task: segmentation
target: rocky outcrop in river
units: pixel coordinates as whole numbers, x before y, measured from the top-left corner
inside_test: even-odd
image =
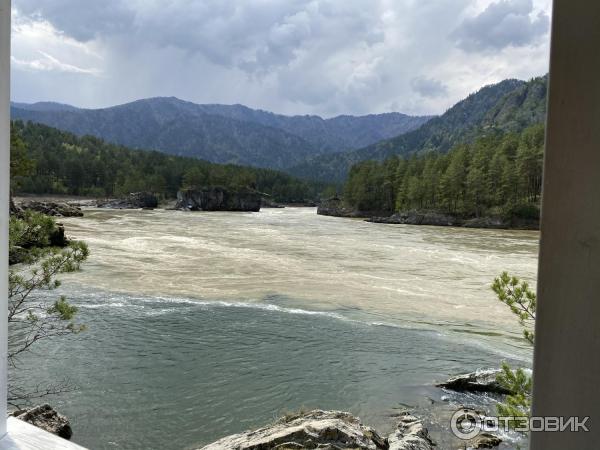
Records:
[[[31,200],[25,200],[19,205],[14,207],[16,211],[21,210],[32,210],[46,215],[58,217],[80,217],[84,215],[80,207],[70,205],[64,202],[43,201]],[[13,209],[11,204],[11,213]]]
[[[259,212],[261,205],[261,197],[260,193],[250,189],[231,190],[220,187],[211,187],[200,189],[190,189],[179,191],[177,195],[177,200],[176,209],[195,211],[236,211]]]
[[[444,382],[438,384],[435,386],[459,392],[485,392],[505,395],[514,393],[497,382],[497,376],[501,371],[498,369],[481,369],[474,372],[453,377]]]
[[[65,439],[70,439],[73,435],[69,420],[64,416],[60,414],[50,406],[46,404],[28,409],[15,411],[11,414],[18,419],[24,421],[53,434]]]
[[[152,209],[158,207],[158,201],[157,196],[149,192],[137,192],[131,193],[125,198],[117,199],[97,200],[97,207],[101,208],[122,209]]]
[[[362,212],[348,207],[344,204],[343,200],[337,197],[334,197],[323,201],[318,205],[317,214],[322,215],[333,216],[337,217],[360,218],[364,218],[373,215],[372,213]]]
[[[223,438],[203,448],[203,450],[221,450],[316,449],[397,450],[431,450],[435,447],[428,435],[427,431],[416,417],[407,415],[403,416],[397,429],[389,438],[384,438],[371,428],[362,424],[358,418],[346,412],[314,410],[312,411],[283,417],[271,425],[255,430],[241,433]]]

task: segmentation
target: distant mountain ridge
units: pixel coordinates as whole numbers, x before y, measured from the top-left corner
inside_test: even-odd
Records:
[[[325,120],[318,116],[286,116],[249,108],[242,105],[201,105],[171,97],[157,97],[101,109],[83,109],[57,103],[45,102],[31,104],[11,103],[11,118],[36,122],[81,135],[93,135],[112,142],[135,148],[153,149],[181,156],[191,156],[217,163],[230,163],[280,169],[298,165],[313,156],[354,149],[413,130],[429,120],[430,116],[413,117],[398,113],[391,113],[363,116],[341,116]]]
[[[454,105],[442,115],[432,119],[419,128],[393,138],[384,140],[357,150],[317,156],[287,171],[291,174],[305,178],[340,182],[344,180],[351,166],[358,162],[366,160],[382,160],[395,155],[407,155],[432,151],[446,152],[458,143],[469,142],[487,132],[519,132],[528,126],[545,121],[546,106],[547,76],[531,79],[527,82],[514,79],[508,79],[496,84],[486,86]]]

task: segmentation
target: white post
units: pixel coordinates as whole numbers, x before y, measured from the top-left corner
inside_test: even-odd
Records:
[[[582,422],[587,415],[591,418],[585,423],[590,432],[535,432],[531,433],[530,450],[591,450],[600,448],[600,275],[600,78],[600,3],[596,0],[554,0],[547,127],[541,229],[541,240],[538,281],[538,304],[535,340],[533,396],[533,416],[578,416]]]
[[[9,209],[10,175],[10,50],[11,24],[11,0],[0,0],[0,438],[6,434],[7,426],[7,333],[8,325],[7,321],[8,303],[8,231]]]

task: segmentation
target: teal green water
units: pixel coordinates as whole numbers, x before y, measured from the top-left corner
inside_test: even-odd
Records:
[[[393,424],[393,413],[407,405],[423,412],[442,402],[443,392],[431,386],[435,381],[480,367],[496,367],[502,358],[526,366],[531,356],[510,316],[485,288],[500,268],[534,277],[538,234],[532,233],[389,226],[316,216],[313,209],[267,210],[258,214],[92,211],[84,218],[66,220],[69,233],[90,243],[92,255],[83,272],[66,278],[62,291],[80,308],[79,320],[89,326],[85,334],[44,344],[22,361],[23,380],[32,385],[48,379],[67,378],[76,389],[50,401],[72,419],[76,442],[94,449],[194,449],[225,435],[266,424],[284,412],[302,407],[349,410],[385,433]]]

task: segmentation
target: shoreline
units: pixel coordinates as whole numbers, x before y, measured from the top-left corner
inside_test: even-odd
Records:
[[[498,216],[484,216],[469,218],[464,218],[436,211],[426,211],[414,210],[392,213],[380,211],[361,211],[352,209],[343,205],[341,200],[338,199],[322,203],[317,210],[317,215],[355,219],[360,219],[371,223],[437,226],[463,228],[539,231],[540,227],[540,220],[515,217],[508,219]]]

